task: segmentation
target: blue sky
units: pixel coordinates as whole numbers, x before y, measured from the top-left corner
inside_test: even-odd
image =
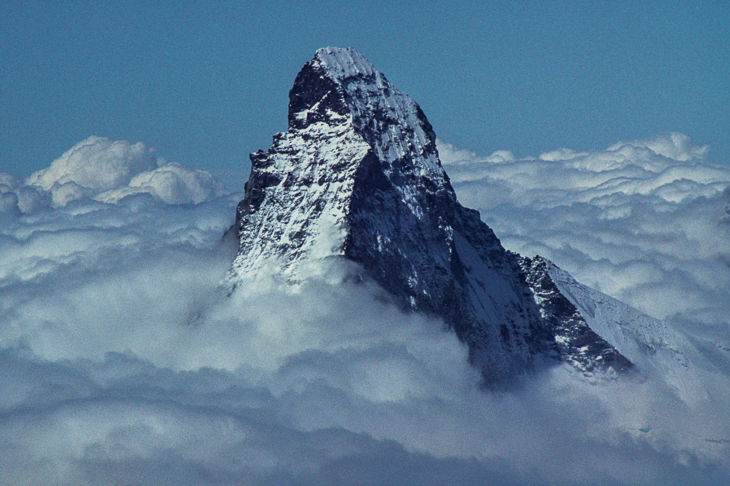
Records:
[[[579,150],[601,149],[621,140],[642,139],[675,131],[690,135],[696,144],[712,146],[709,161],[730,165],[730,4],[724,1],[572,2],[387,2],[275,1],[271,2],[189,1],[127,2],[4,0],[0,14],[0,171],[22,178],[42,168],[78,142],[92,135],[148,144],[167,160],[211,171],[233,189],[240,189],[249,174],[248,153],[270,145],[272,134],[286,129],[287,95],[296,73],[320,46],[354,46],[394,83],[420,103],[441,140],[486,155],[496,150],[510,150],[520,158],[563,147]]]

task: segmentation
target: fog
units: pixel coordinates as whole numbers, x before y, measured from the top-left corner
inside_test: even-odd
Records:
[[[467,351],[439,320],[400,312],[373,284],[337,283],[324,278],[293,287],[269,277],[246,280],[231,294],[223,282],[236,251],[236,241],[225,236],[242,195],[229,193],[209,174],[166,162],[147,146],[94,137],[79,143],[47,168],[22,181],[0,174],[0,476],[10,484],[113,485],[126,484],[724,484],[730,476],[730,419],[725,412],[730,399],[728,323],[728,233],[726,206],[730,170],[707,163],[708,148],[694,146],[686,135],[674,134],[581,154],[565,149],[518,161],[507,151],[483,157],[439,142],[442,159],[463,205],[477,208],[509,249],[548,257],[582,281],[690,334],[697,362],[688,368],[687,380],[702,380],[699,393],[688,401],[656,371],[646,370],[621,380],[587,379],[562,366],[525,378],[509,389],[485,390],[466,361]]]

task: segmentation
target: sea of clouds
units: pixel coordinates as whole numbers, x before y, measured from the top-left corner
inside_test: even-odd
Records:
[[[698,147],[684,134],[673,133],[647,141],[620,142],[602,151],[580,153],[566,149],[545,153],[536,158],[516,160],[510,152],[498,152],[484,157],[440,143],[441,158],[463,204],[480,210],[483,218],[497,233],[506,247],[526,255],[539,254],[551,259],[583,283],[619,299],[654,317],[690,320],[719,325],[726,329],[730,307],[727,290],[730,286],[730,205],[730,167],[713,165],[705,160],[709,147]]]
[[[651,140],[628,142],[584,154],[565,149],[522,160],[505,151],[483,157],[439,142],[441,158],[463,205],[478,209],[507,247],[523,254],[543,254],[580,280],[686,332],[700,354],[704,392],[689,402],[658,376],[647,373],[616,381],[586,380],[560,366],[500,392],[480,389],[478,373],[467,365],[465,347],[435,319],[399,312],[373,285],[312,281],[296,288],[266,278],[247,282],[231,294],[222,283],[238,248],[229,230],[241,194],[229,193],[209,173],[166,162],[146,145],[90,137],[23,181],[0,173],[0,478],[9,484],[110,485],[379,484],[724,484],[730,476],[730,419],[725,412],[730,395],[730,266],[730,240],[727,209],[730,168],[709,164],[706,147],[697,147],[683,134],[672,134]]]

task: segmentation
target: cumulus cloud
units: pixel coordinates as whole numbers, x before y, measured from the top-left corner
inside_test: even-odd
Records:
[[[401,313],[374,285],[313,280],[295,288],[267,278],[249,280],[230,295],[220,285],[237,250],[235,238],[223,237],[233,220],[240,194],[211,193],[196,204],[176,205],[177,197],[195,202],[195,180],[179,176],[191,170],[166,164],[136,168],[115,185],[43,211],[21,211],[14,197],[0,229],[0,465],[0,477],[13,484],[224,484],[718,484],[730,477],[730,423],[723,408],[730,398],[727,371],[705,370],[707,395],[689,404],[670,384],[650,372],[627,380],[589,383],[560,366],[501,392],[480,390],[478,373],[466,364],[466,350],[441,322],[425,316]],[[562,151],[540,159],[519,160],[507,153],[485,158],[452,148],[459,160],[448,160],[444,143],[439,146],[460,197],[468,206],[470,197],[490,224],[499,223],[510,246],[544,250],[559,264],[581,262],[625,290],[668,289],[661,280],[675,263],[675,291],[696,290],[696,300],[711,300],[689,267],[717,255],[711,244],[696,258],[669,236],[678,230],[699,240],[708,226],[692,219],[703,213],[723,232],[722,216],[711,209],[725,197],[721,191],[698,196],[691,191],[710,191],[720,170],[695,157],[683,162],[634,145],[635,160],[625,148],[585,154]],[[676,192],[661,190],[650,175],[674,167],[695,167],[704,176],[678,171],[696,184],[686,189],[678,179],[668,183]],[[556,164],[557,172],[540,187],[542,198],[511,179],[530,182],[552,173],[545,164]],[[0,178],[12,195],[24,186],[50,198],[43,186]],[[567,230],[583,244],[567,250],[560,237]],[[657,258],[645,261],[630,256],[635,249]],[[83,186],[83,177],[54,178]],[[613,167],[615,178],[601,174],[600,167]],[[641,185],[623,181],[642,173]],[[174,184],[176,174],[185,181],[183,190]],[[619,282],[632,275],[633,287]],[[560,179],[573,176],[576,187]],[[592,241],[588,234],[601,227]]]
[[[46,168],[32,174],[22,183],[10,175],[0,173],[0,211],[7,213],[17,212],[28,214],[48,206],[63,207],[74,201],[90,198],[105,202],[116,203],[124,197],[137,194],[150,194],[169,204],[196,204],[223,194],[223,185],[212,177],[210,173],[168,162],[157,156],[155,150],[140,142],[133,144],[126,141],[114,141],[101,137],[93,136],[77,144]]]
[[[46,192],[37,187],[24,185],[21,181],[10,175],[6,174],[0,173],[0,215],[7,214],[16,216],[21,213],[32,213],[40,209],[50,205],[51,198]]]
[[[116,201],[130,194],[149,193],[169,204],[183,204],[190,203],[197,204],[220,192],[222,187],[213,177],[210,173],[199,170],[192,170],[173,163],[167,164],[152,171],[147,171],[140,173],[131,179],[127,187],[100,194],[97,198],[101,200]]]
[[[158,161],[154,151],[140,142],[136,144],[131,144],[125,141],[112,141],[106,138],[93,136],[77,144],[66,152],[58,159],[52,162],[51,166],[36,172],[27,179],[26,183],[38,186],[47,191],[52,189],[56,185],[62,185],[70,183],[95,191],[102,191],[116,188],[129,182],[132,176],[140,172],[157,168]]]

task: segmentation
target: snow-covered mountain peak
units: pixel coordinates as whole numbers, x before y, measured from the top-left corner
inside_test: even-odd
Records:
[[[462,207],[439,160],[434,130],[416,102],[400,91],[354,49],[323,48],[298,72],[290,93],[288,131],[275,135],[271,148],[251,154],[252,167],[244,198],[238,206],[236,224],[240,245],[230,276],[233,286],[243,279],[271,272],[292,283],[329,273],[338,265],[380,285],[401,308],[439,316],[469,348],[471,362],[482,369],[486,381],[501,380],[547,361],[564,361],[587,373],[610,369],[621,371],[631,368],[631,363],[592,331],[573,304],[560,295],[540,261],[529,261],[507,251],[476,211]]]
[[[325,121],[343,123],[351,123],[357,132],[371,147],[380,160],[384,162],[383,171],[388,178],[393,171],[393,165],[400,165],[398,171],[408,170],[418,176],[429,177],[441,186],[447,178],[436,153],[434,131],[418,104],[405,94],[397,89],[359,53],[351,48],[326,47],[318,50],[313,59],[300,71],[290,92],[289,121],[290,127],[305,128],[314,123]]]
[[[354,49],[323,48],[299,72],[290,93],[288,131],[275,135],[272,148],[251,155],[252,169],[244,200],[239,204],[237,221],[242,250],[234,265],[235,274],[256,274],[263,267],[278,268],[289,281],[299,280],[319,267],[311,261],[344,256],[360,261],[354,254],[370,254],[376,247],[378,252],[401,254],[405,252],[402,237],[418,233],[421,251],[407,259],[412,286],[421,288],[423,279],[412,269],[425,259],[443,268],[448,263],[439,256],[447,253],[451,229],[443,223],[449,217],[433,215],[454,210],[456,196],[438,159],[433,129],[416,103],[394,87]],[[400,208],[404,210],[385,219],[383,214]],[[364,239],[353,235],[367,227]]]
[[[316,51],[313,61],[324,68],[330,77],[340,81],[346,78],[359,75],[366,76],[382,76],[369,61],[353,48],[325,47]]]

